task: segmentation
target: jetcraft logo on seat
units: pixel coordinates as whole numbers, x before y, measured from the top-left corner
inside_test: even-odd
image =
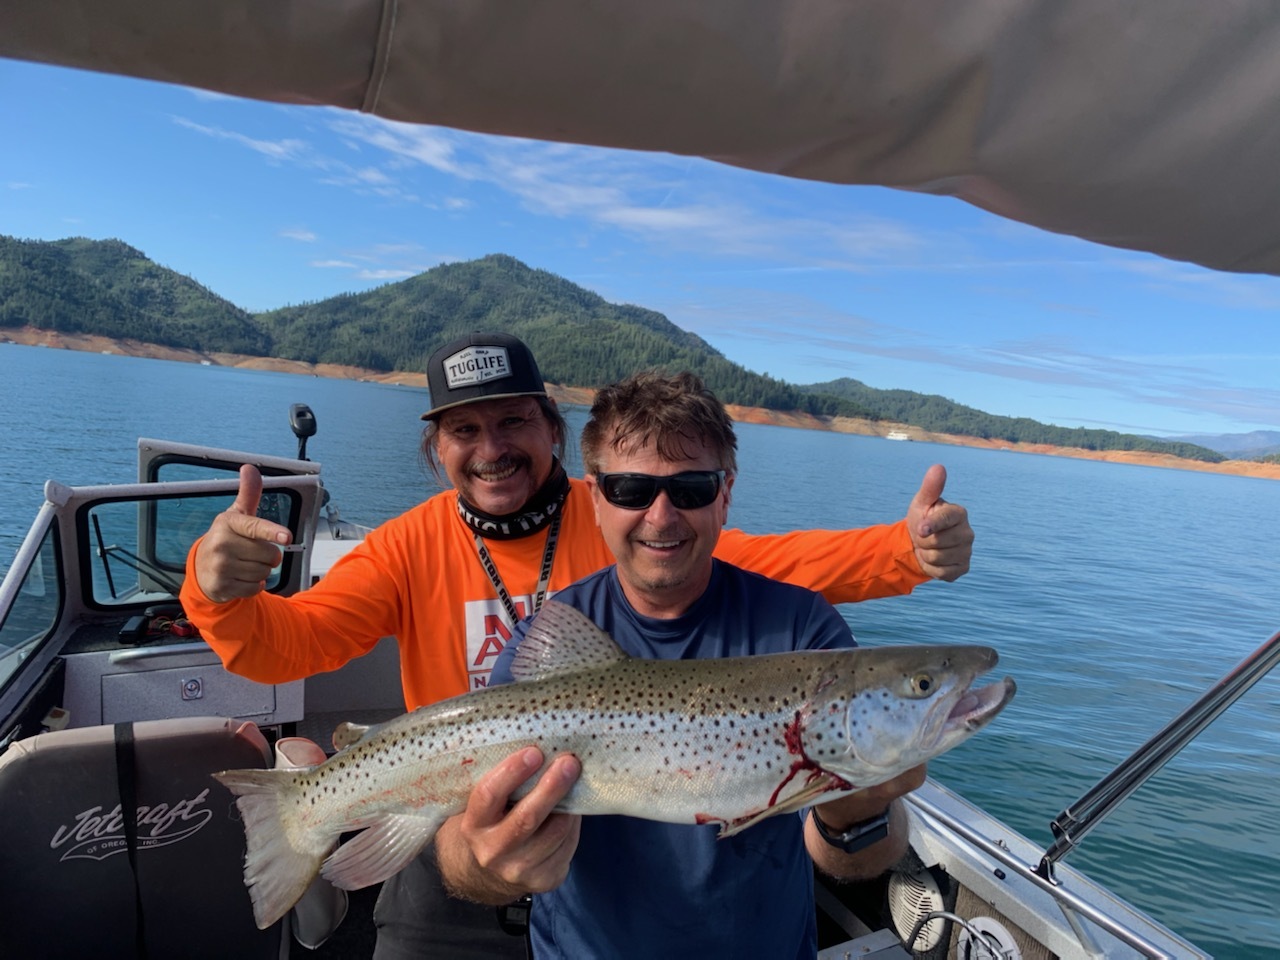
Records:
[[[512,375],[512,370],[510,365],[506,348],[499,346],[471,346],[446,358],[443,363],[448,389],[454,389]]]
[[[74,815],[73,822],[59,827],[49,843],[52,850],[66,847],[58,860],[81,859],[103,860],[114,854],[126,852],[127,846],[121,805],[117,804],[110,812],[103,813],[104,807],[94,806]],[[139,849],[155,848],[181,842],[202,829],[212,817],[212,811],[203,805],[209,792],[207,788],[195,796],[181,800],[171,805],[163,803],[150,807],[140,805],[137,809],[137,845]]]

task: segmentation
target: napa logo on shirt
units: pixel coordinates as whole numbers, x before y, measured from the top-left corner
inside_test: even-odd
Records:
[[[513,635],[513,625],[503,603],[497,598],[467,602],[464,606],[464,617],[467,651],[468,690],[474,691],[488,686],[491,672],[496,659]],[[522,619],[533,611],[533,595],[513,597],[514,604]]]

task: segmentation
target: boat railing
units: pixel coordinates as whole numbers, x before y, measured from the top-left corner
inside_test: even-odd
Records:
[[[1048,883],[1055,883],[1054,865],[1072,850],[1121,803],[1153,775],[1215,719],[1280,662],[1280,631],[1243,660],[1196,701],[1101,780],[1078,800],[1064,809],[1050,824],[1055,840],[1044,854],[1035,872]]]
[[[1178,958],[1120,920],[1057,882],[1042,877],[1031,863],[1024,860],[1001,842],[989,838],[961,817],[954,816],[938,805],[917,793],[912,793],[905,798],[917,811],[932,819],[988,856],[1011,869],[1024,879],[1047,893],[1058,903],[1087,956],[1100,955],[1088,946],[1092,939],[1080,926],[1077,918],[1084,917],[1149,960],[1178,960]],[[937,917],[929,913],[905,941],[911,944],[926,922]]]
[[[1055,877],[1054,865],[1073,849],[1119,805],[1210,724],[1280,662],[1280,633],[1275,634],[1079,799],[1050,823],[1055,839],[1035,867],[1003,842],[987,837],[966,820],[916,792],[906,798],[913,807],[1054,898],[1084,946],[1090,939],[1079,923],[1084,918],[1147,958],[1170,958],[1174,956],[1140,932],[1069,889]]]

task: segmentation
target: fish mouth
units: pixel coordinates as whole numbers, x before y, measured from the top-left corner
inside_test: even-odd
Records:
[[[944,728],[953,730],[958,728],[969,732],[976,731],[991,721],[1013,697],[1016,691],[1016,684],[1012,678],[1006,677],[1001,681],[977,688],[967,689],[954,704],[945,721]]]

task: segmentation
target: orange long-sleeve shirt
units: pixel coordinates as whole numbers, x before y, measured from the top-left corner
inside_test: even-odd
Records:
[[[202,594],[194,573],[195,546],[190,553],[181,598],[186,614],[231,671],[262,683],[279,683],[334,669],[371,649],[384,635],[397,637],[405,702],[409,709],[485,686],[493,663],[511,633],[512,623],[478,558],[473,535],[457,515],[455,491],[446,491],[382,525],[339,560],[315,586],[287,598],[266,593],[217,605]],[[834,604],[907,593],[929,577],[919,568],[904,522],[851,531],[806,531],[775,535],[750,535],[735,529],[723,530],[714,555],[738,566],[822,592]],[[614,561],[595,523],[586,483],[574,479],[567,499],[549,587],[551,594]],[[530,612],[547,534],[545,530],[526,539],[485,541],[505,586],[522,615]]]

